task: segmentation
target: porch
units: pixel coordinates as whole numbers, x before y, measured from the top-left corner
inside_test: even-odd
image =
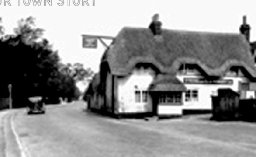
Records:
[[[186,89],[184,85],[175,78],[171,79],[173,80],[170,80],[159,83],[152,84],[150,88],[150,94],[152,98],[152,111],[153,115],[162,117],[169,116],[181,116],[183,107],[182,108],[183,102],[182,93],[186,91]]]

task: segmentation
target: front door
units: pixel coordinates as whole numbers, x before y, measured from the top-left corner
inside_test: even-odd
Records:
[[[159,94],[156,93],[158,92],[151,92],[153,93],[149,93],[151,94],[152,102],[152,116],[154,116],[158,115],[158,108],[159,98]]]

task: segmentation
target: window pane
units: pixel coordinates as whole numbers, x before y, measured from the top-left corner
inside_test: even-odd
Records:
[[[164,101],[163,95],[161,95],[163,94],[159,95],[159,103],[163,103]]]
[[[162,103],[165,103],[166,99],[164,94],[160,95],[162,96]]]
[[[192,92],[192,97],[194,98],[198,98],[198,91],[194,90]]]
[[[172,102],[172,97],[170,95],[166,95],[166,103],[168,103]]]
[[[141,94],[140,93],[142,92],[138,91],[135,91],[135,102],[141,102]]]
[[[194,101],[198,101],[198,91],[197,90],[193,90],[192,93],[192,98]]]
[[[177,103],[181,103],[181,98],[176,98],[176,101]]]
[[[190,101],[191,97],[190,91],[191,92],[189,89],[187,92],[186,90],[185,97],[185,101]]]
[[[185,101],[198,101],[198,90],[188,90],[185,95]]]
[[[148,92],[146,91],[142,91],[142,102],[148,102]]]
[[[175,96],[175,101],[176,103],[180,103],[181,101],[181,94],[179,93],[178,92]]]

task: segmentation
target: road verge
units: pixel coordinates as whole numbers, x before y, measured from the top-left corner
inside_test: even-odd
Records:
[[[3,122],[4,126],[3,131],[4,131],[5,147],[5,157],[29,157],[29,156],[24,146],[23,146],[21,141],[15,129],[14,124],[14,117],[16,113],[15,111],[9,111],[3,118]]]

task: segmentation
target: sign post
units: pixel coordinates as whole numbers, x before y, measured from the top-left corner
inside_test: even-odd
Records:
[[[10,84],[8,85],[9,93],[9,109],[12,109],[12,84]]]

